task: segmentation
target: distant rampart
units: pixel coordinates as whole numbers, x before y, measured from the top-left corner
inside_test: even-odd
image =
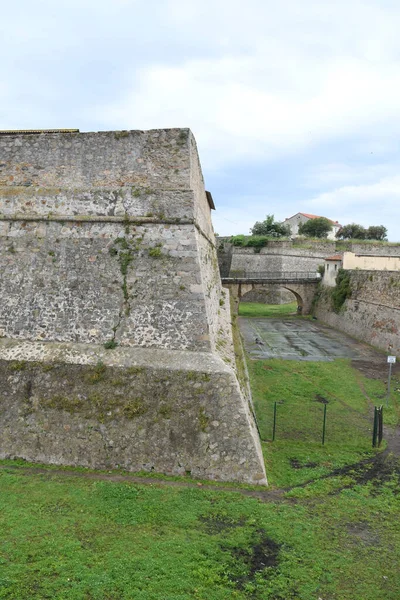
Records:
[[[320,265],[324,265],[325,258],[344,252],[352,252],[358,255],[382,257],[391,257],[392,263],[396,262],[396,257],[400,257],[400,244],[351,243],[346,241],[332,241],[324,240],[318,241],[303,239],[291,241],[284,240],[269,241],[266,246],[259,248],[235,246],[229,241],[230,237],[219,237],[218,241],[218,258],[222,277],[242,276],[247,272],[287,272],[316,271]]]
[[[315,312],[317,318],[337,329],[395,355],[400,356],[400,273],[387,271],[355,271],[348,271],[350,293],[339,311],[334,312],[332,302],[332,288],[321,288],[320,295]]]

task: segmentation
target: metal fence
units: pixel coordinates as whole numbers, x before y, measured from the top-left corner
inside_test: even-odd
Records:
[[[306,403],[293,400],[295,399],[263,404],[262,411],[258,410],[257,423],[262,441],[289,441],[329,444],[335,444],[367,448],[371,446],[380,446],[383,436],[383,407],[377,407],[368,414],[362,413],[344,406],[339,401],[328,401],[324,397],[317,395],[316,399]]]

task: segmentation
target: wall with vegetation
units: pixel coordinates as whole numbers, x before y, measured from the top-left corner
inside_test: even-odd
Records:
[[[0,358],[5,361],[0,377],[1,429],[9,433],[0,439],[0,454],[62,464],[121,465],[134,470],[141,468],[180,473],[186,470],[198,476],[265,483],[263,459],[251,415],[237,383],[228,301],[220,282],[215,243],[195,142],[189,130],[171,130],[2,136],[0,142]],[[115,384],[100,385],[93,391],[90,372],[106,364],[105,351]],[[139,362],[145,374],[133,378],[126,371]],[[19,371],[6,363],[12,360],[30,367]],[[107,451],[110,439],[121,451]],[[208,356],[206,370],[200,356]],[[27,419],[17,421],[25,410]]]
[[[233,251],[230,272],[230,277],[239,276],[246,273],[253,272],[268,272],[273,273],[296,272],[316,272],[319,265],[324,263],[325,254],[319,250],[314,250],[299,248],[281,247],[263,247],[259,253],[254,253],[253,248],[234,248]]]
[[[304,238],[293,240],[270,240],[265,237],[235,236],[233,238],[223,237],[218,238],[218,258],[222,277],[229,277],[240,276],[248,272],[316,271],[320,265],[324,264],[326,258],[332,255],[344,252],[351,252],[365,256],[375,256],[386,257],[388,264],[397,264],[397,257],[400,257],[400,244],[396,244],[372,242],[356,243],[350,240],[344,241],[315,240]],[[242,245],[234,245],[238,243]]]
[[[0,458],[22,457],[27,460],[62,465],[79,465],[94,468],[120,468],[135,471],[151,471],[228,481],[233,480],[251,483],[265,483],[265,473],[255,450],[258,440],[248,404],[244,403],[237,380],[232,375],[232,369],[221,360],[208,353],[175,351],[166,352],[158,349],[136,349],[119,347],[111,351],[87,345],[36,342],[28,345],[14,340],[0,340],[1,424]]]
[[[315,311],[317,317],[331,326],[359,339],[400,357],[400,273],[380,271],[356,271],[341,271],[339,285],[335,288],[321,287]]]

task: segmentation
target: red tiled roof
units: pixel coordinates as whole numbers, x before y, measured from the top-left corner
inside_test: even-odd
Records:
[[[326,257],[325,260],[338,261],[343,259],[343,256],[339,254],[338,255],[334,255],[329,257]]]
[[[323,217],[321,217],[316,215],[304,213],[300,212],[302,213],[298,213],[310,219],[321,218]]]
[[[321,218],[326,218],[329,222],[338,227],[343,227],[337,222],[339,221],[334,221],[326,217],[321,217],[316,215],[304,213],[298,213],[310,219]]]

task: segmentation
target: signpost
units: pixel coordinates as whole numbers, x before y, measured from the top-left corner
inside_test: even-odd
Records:
[[[392,369],[392,365],[396,363],[396,357],[394,356],[388,356],[387,358],[387,362],[389,365],[388,385],[387,391],[387,395],[386,406],[388,407],[389,400],[390,394],[391,377]]]

